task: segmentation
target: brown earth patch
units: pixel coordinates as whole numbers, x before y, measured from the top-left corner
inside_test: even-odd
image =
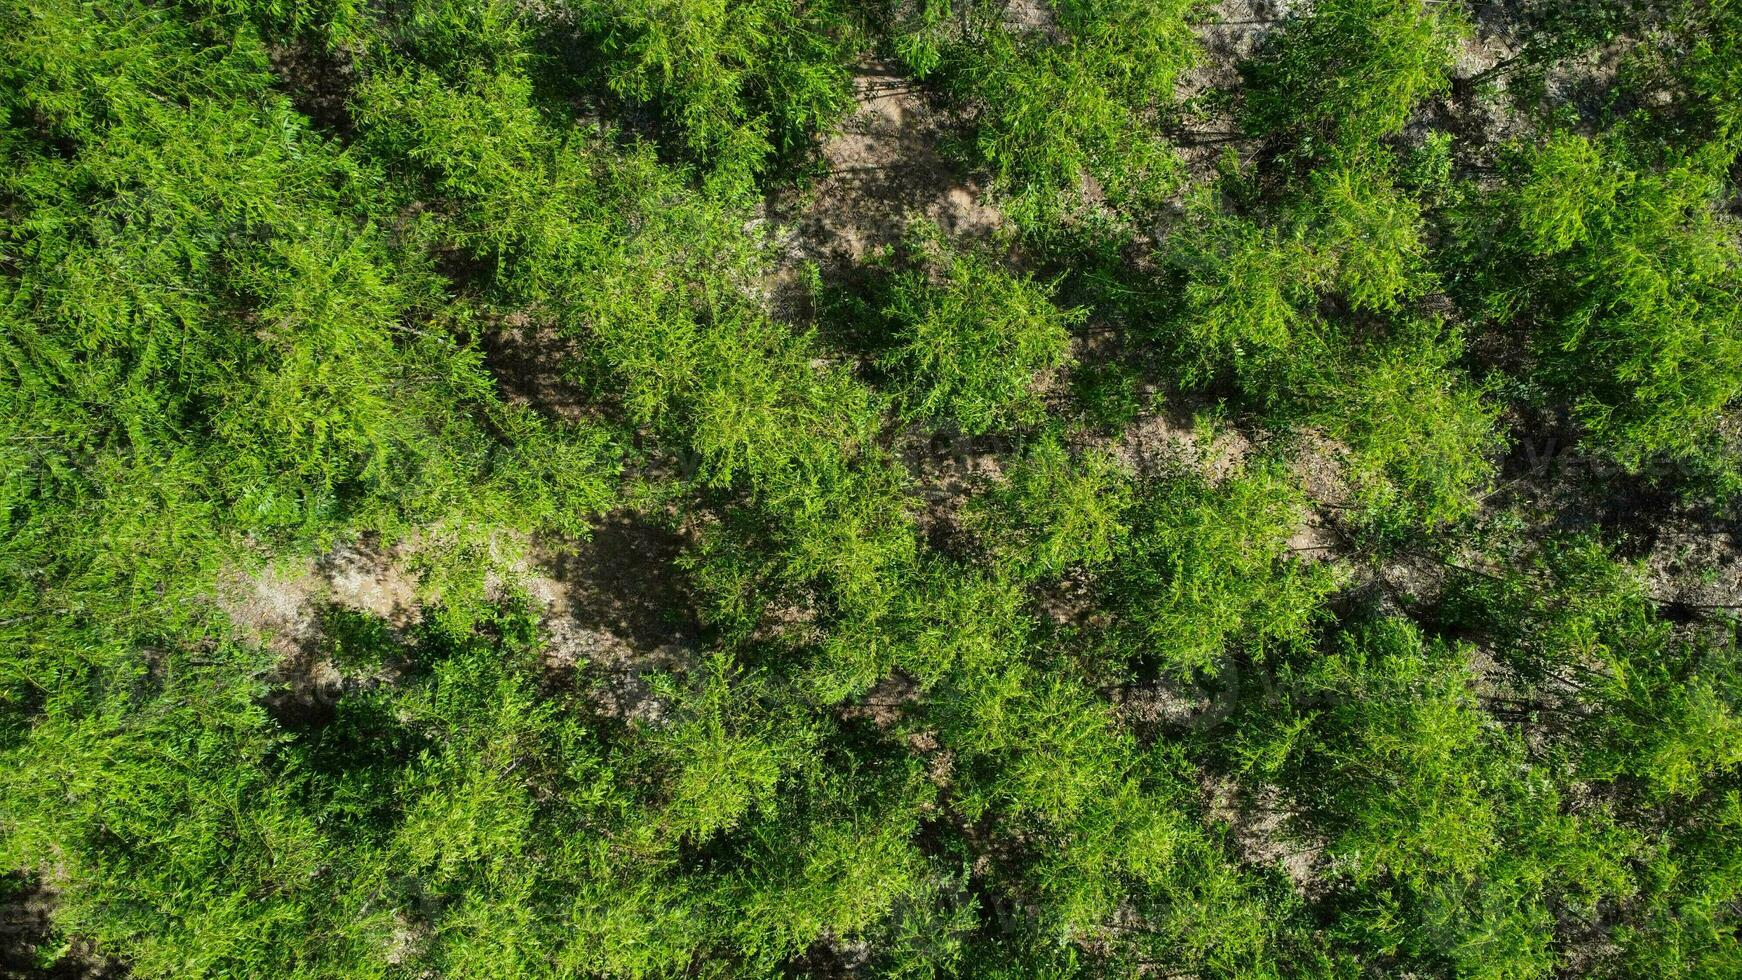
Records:
[[[696,625],[674,564],[685,538],[629,513],[603,517],[588,540],[530,542],[516,534],[503,535],[489,560],[500,564],[486,576],[491,591],[500,597],[518,589],[540,606],[544,664],[555,682],[585,687],[602,713],[628,720],[652,722],[662,714],[646,678],[651,671],[684,671],[693,667]],[[423,540],[415,536],[388,548],[369,538],[343,544],[315,559],[267,564],[254,570],[232,569],[220,574],[215,599],[242,639],[278,654],[271,708],[293,715],[326,710],[348,688],[393,680],[393,670],[371,677],[348,677],[334,661],[321,621],[323,609],[337,607],[374,616],[396,632],[418,624],[426,596],[414,568]]]
[[[602,518],[587,541],[540,542],[519,570],[519,583],[543,608],[544,663],[552,677],[581,685],[602,714],[634,723],[653,724],[664,718],[665,709],[648,680],[653,672],[687,672],[697,665],[695,638],[699,626],[688,612],[693,607],[674,565],[686,542],[683,536],[626,512]]]
[[[918,701],[924,695],[917,683],[902,674],[894,674],[879,681],[859,700],[842,705],[837,712],[844,719],[867,719],[880,730],[887,731],[899,723],[906,707]],[[936,749],[935,741],[930,747]]]
[[[1044,0],[1006,0],[1002,14],[1003,25],[1012,32],[1037,34],[1056,41],[1064,39],[1052,5]]]
[[[1126,724],[1142,729],[1186,726],[1212,707],[1212,700],[1195,687],[1183,686],[1164,678],[1143,684],[1124,687],[1115,690],[1112,698],[1115,711]]]
[[[592,412],[579,386],[565,375],[562,366],[576,362],[580,352],[578,341],[561,332],[555,324],[541,319],[532,311],[517,311],[501,318],[486,328],[480,337],[487,367],[501,387],[505,399],[511,404],[526,405],[544,414],[571,421],[589,417]]]
[[[1239,471],[1253,452],[1254,445],[1250,438],[1232,427],[1201,428],[1195,420],[1180,413],[1162,410],[1144,412],[1118,436],[1113,445],[1114,453],[1134,471],[1140,474],[1150,473],[1165,465],[1181,462],[1198,469],[1214,483],[1220,483]]]
[[[110,980],[127,976],[123,964],[104,956],[90,943],[76,937],[46,966],[42,965],[47,956],[60,947],[63,939],[56,931],[52,919],[59,895],[56,886],[43,878],[8,873],[0,883],[0,980]]]
[[[1217,95],[1235,90],[1240,86],[1240,65],[1256,53],[1265,37],[1281,26],[1295,8],[1305,6],[1297,0],[1222,0],[1193,29],[1199,44],[1199,61],[1181,75],[1176,86],[1176,101],[1186,107],[1186,131],[1172,140],[1188,174],[1187,188],[1197,186],[1214,179],[1219,161],[1228,150],[1245,150],[1258,144],[1243,137],[1233,116],[1221,108]]]
[[[1001,213],[983,201],[981,189],[958,174],[938,147],[954,123],[928,103],[895,63],[869,60],[856,69],[854,81],[857,108],[821,149],[828,172],[804,200],[774,207],[777,212],[796,206],[788,248],[790,259],[838,267],[858,263],[876,249],[899,241],[914,217],[929,219],[951,236],[987,237],[1005,225]]]
[[[1232,780],[1206,776],[1203,785],[1209,819],[1225,825],[1242,859],[1248,864],[1281,868],[1299,891],[1306,892],[1316,883],[1324,841],[1303,841],[1289,828],[1287,803],[1275,787],[1262,787],[1255,793],[1242,793]]]
[[[1732,522],[1717,520],[1692,508],[1678,508],[1654,527],[1650,547],[1645,558],[1648,586],[1653,597],[1660,602],[1681,607],[1696,615],[1725,620],[1735,620],[1742,611],[1742,531]]]
[[[373,677],[347,677],[332,657],[320,620],[323,609],[334,606],[377,617],[397,631],[415,625],[421,618],[418,577],[406,563],[415,546],[409,542],[386,548],[368,538],[342,544],[320,557],[293,563],[270,563],[253,570],[233,568],[219,574],[215,598],[217,606],[228,616],[242,640],[272,650],[278,658],[266,707],[279,717],[299,717],[326,712],[347,688],[391,679],[392,670]]]
[[[993,435],[973,437],[957,433],[908,431],[902,437],[895,448],[903,464],[914,477],[914,489],[921,502],[919,521],[921,531],[937,542],[958,533],[963,508],[969,499],[1003,477],[1003,458],[1016,451],[1016,444],[1009,438]]]

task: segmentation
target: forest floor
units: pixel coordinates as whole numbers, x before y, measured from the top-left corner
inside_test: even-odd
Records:
[[[645,679],[650,670],[685,670],[695,665],[694,622],[682,618],[691,605],[683,596],[674,563],[684,544],[682,537],[633,514],[617,513],[600,520],[585,540],[542,541],[504,540],[503,557],[493,563],[487,587],[499,595],[522,594],[541,611],[544,664],[551,684],[573,685],[586,692],[601,715],[639,724],[658,722],[663,709]],[[326,611],[338,609],[371,614],[399,634],[417,626],[425,603],[440,600],[419,577],[419,552],[424,545],[415,535],[388,547],[369,540],[341,544],[320,556],[292,562],[268,562],[253,570],[231,569],[220,576],[216,602],[236,626],[242,638],[278,655],[273,694],[266,705],[275,715],[292,718],[323,714],[346,691],[394,682],[398,668],[390,663],[359,673],[335,661]]]

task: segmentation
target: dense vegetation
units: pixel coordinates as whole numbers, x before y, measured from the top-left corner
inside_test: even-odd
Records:
[[[390,0],[0,0],[0,876],[5,976],[274,977],[1742,976],[1742,169],[1742,3],[1737,0],[1324,0],[1272,6],[1165,0]],[[822,262],[802,258],[803,209],[854,210],[825,149],[875,97],[940,120],[932,152],[998,221],[968,230],[915,214]],[[905,78],[900,94],[863,91],[870,67]]]

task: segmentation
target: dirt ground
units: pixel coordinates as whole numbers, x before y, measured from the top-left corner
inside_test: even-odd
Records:
[[[12,874],[0,877],[0,980],[114,980],[127,974],[121,964],[100,955],[86,942],[77,939],[55,959],[53,967],[45,969],[38,965],[44,954],[56,952],[61,942],[49,920],[57,900],[55,888],[41,880]]]
[[[657,722],[662,713],[645,679],[650,670],[688,670],[694,665],[694,624],[681,617],[688,608],[673,563],[683,544],[678,536],[625,513],[602,518],[588,541],[532,542],[510,535],[502,551],[525,556],[502,564],[491,576],[497,593],[523,592],[542,608],[543,659],[553,683],[576,685],[588,693],[601,714],[639,723]],[[324,711],[348,689],[396,680],[391,666],[365,676],[347,674],[333,658],[322,624],[322,612],[332,606],[376,617],[397,633],[420,623],[428,596],[415,568],[420,542],[414,537],[388,548],[368,539],[343,544],[316,558],[227,571],[218,578],[217,605],[235,624],[239,637],[272,651],[278,658],[269,708],[283,715],[300,716]]]
[[[653,671],[684,672],[694,669],[698,659],[694,638],[699,627],[683,612],[691,608],[673,564],[685,544],[680,536],[631,515],[617,513],[598,523],[588,541],[539,544],[522,570],[521,587],[543,605],[544,661],[553,678],[582,686],[602,714],[636,724],[656,724],[664,718],[664,709],[647,680]]]
[[[821,148],[827,175],[802,197],[773,204],[774,218],[789,225],[788,251],[791,261],[815,261],[827,269],[857,264],[878,248],[898,241],[913,218],[933,221],[949,236],[983,238],[1005,225],[1003,216],[984,199],[982,189],[962,177],[938,147],[952,125],[947,115],[934,108],[894,63],[867,60],[855,71],[854,84],[857,107]]]

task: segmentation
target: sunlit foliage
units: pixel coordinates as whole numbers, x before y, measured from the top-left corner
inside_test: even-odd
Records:
[[[1399,0],[1316,0],[1277,14],[1169,0],[584,0],[580,2],[0,0],[0,835],[1,973],[157,977],[1716,977],[1742,974],[1742,688],[1733,510],[1742,498],[1742,274],[1736,221],[1742,10],[1735,0],[1486,5]],[[825,163],[884,138],[905,158],[836,172]]]

